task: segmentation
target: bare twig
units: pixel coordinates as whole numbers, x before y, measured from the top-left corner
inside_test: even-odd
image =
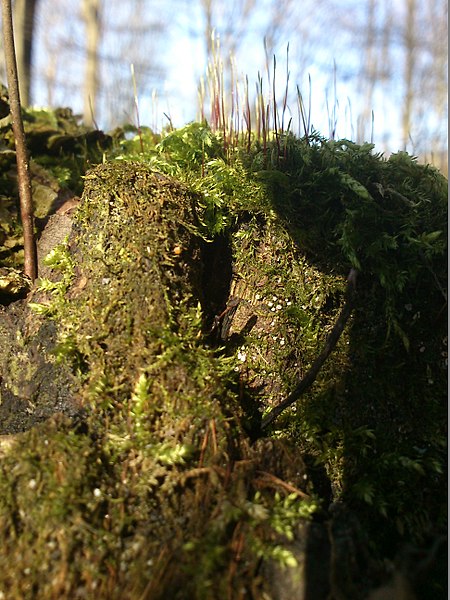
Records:
[[[3,37],[10,107],[14,137],[15,141],[20,209],[24,239],[24,273],[34,281],[37,276],[37,253],[34,232],[34,222],[28,154],[26,148],[24,128],[22,119],[14,41],[11,4],[11,0],[2,0]]]
[[[254,485],[258,486],[267,487],[272,487],[276,488],[280,487],[290,493],[294,493],[301,498],[308,499],[310,498],[310,495],[304,492],[298,488],[286,482],[272,474],[267,472],[262,471],[258,471],[257,473],[262,476],[254,480]]]
[[[307,373],[288,397],[270,411],[262,421],[261,428],[265,429],[288,407],[292,405],[314,382],[323,364],[335,347],[352,312],[354,296],[356,286],[357,270],[352,267],[347,279],[347,287],[345,295],[345,303],[333,328],[327,339],[324,349],[316,359]]]

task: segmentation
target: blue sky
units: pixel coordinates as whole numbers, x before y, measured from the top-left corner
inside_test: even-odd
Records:
[[[121,60],[122,81],[118,87],[109,87],[105,93],[110,99],[119,93],[129,99],[132,108],[132,84],[129,64],[146,56],[154,57],[162,66],[162,72],[156,78],[144,80],[137,74],[137,84],[141,123],[159,129],[168,123],[164,113],[169,114],[174,126],[181,126],[198,116],[197,90],[199,77],[206,71],[203,31],[204,25],[198,3],[185,0],[166,1],[160,0],[133,0],[133,2],[105,3],[105,11],[112,24],[113,19],[122,19],[126,28],[127,11],[139,4],[153,9],[143,13],[145,19],[160,15],[168,25],[163,34],[138,41],[117,54],[122,45],[116,33],[110,33],[102,50],[117,57],[103,74],[103,82],[109,84],[116,74]],[[311,80],[311,114],[313,127],[327,137],[330,133],[329,122],[330,112],[336,110],[337,136],[356,139],[361,96],[355,77],[363,57],[362,52],[330,14],[307,11],[319,0],[303,0],[295,4],[296,25],[310,36],[314,49],[304,49],[296,32],[280,36],[276,45],[278,90],[280,95],[284,92],[286,47],[290,44],[291,97],[289,103],[295,119],[297,114],[295,91],[297,83],[305,99],[309,96],[309,76]],[[68,7],[76,11],[77,3],[70,0],[40,0],[47,11],[41,18],[34,96],[35,105],[45,105],[49,100],[42,73],[52,59],[64,80],[64,87],[57,89],[52,104],[72,107],[76,113],[82,111],[83,49],[83,25],[78,19],[67,19]],[[401,87],[395,83],[388,89],[378,89],[374,97],[374,114],[373,131],[377,149],[397,151],[401,144],[399,110],[401,103]],[[259,71],[265,77],[265,58],[261,29],[271,0],[257,0],[258,10],[246,30],[236,58],[238,73],[249,78],[249,89],[253,93]],[[344,18],[357,22],[365,3],[357,0],[338,0]],[[130,107],[127,113],[120,109],[114,113],[116,123],[107,122],[100,109],[96,115],[99,126],[107,129],[112,126],[136,119]],[[371,117],[366,125],[365,140],[370,141],[372,126]],[[404,4],[404,0],[392,0],[390,6],[397,9]],[[394,69],[402,63],[399,56],[395,64]],[[266,80],[265,94],[270,94]]]

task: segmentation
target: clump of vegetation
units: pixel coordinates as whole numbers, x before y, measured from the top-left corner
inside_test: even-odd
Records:
[[[326,508],[333,501],[350,506],[370,541],[370,553],[380,561],[392,558],[405,542],[425,547],[445,530],[446,361],[446,181],[435,169],[421,165],[403,152],[384,160],[371,146],[324,139],[310,131],[299,140],[282,129],[253,136],[227,136],[203,123],[156,135],[144,128],[134,139],[116,130],[113,146],[103,165],[85,175],[83,197],[67,247],[52,254],[57,279],[40,283],[48,298],[37,303],[34,330],[52,322],[58,331],[50,353],[55,363],[71,371],[81,412],[75,419],[53,419],[27,432],[2,460],[0,533],[9,558],[0,580],[12,599],[40,593],[41,597],[123,597],[226,598],[242,587],[249,598],[271,593],[269,582],[258,579],[260,565],[275,560],[294,570],[300,565],[291,544],[304,520],[333,521]],[[342,308],[347,273],[352,266],[359,271],[353,317],[311,388],[265,432],[260,431],[261,416],[289,394],[319,353]],[[66,181],[78,180],[85,167],[67,163]],[[442,594],[442,578],[434,576],[429,584],[430,594]],[[55,155],[53,175],[58,175],[59,156]],[[351,580],[349,562],[340,568]],[[19,569],[23,576],[19,581],[11,575]],[[366,586],[375,581],[367,570]],[[345,585],[334,593],[349,594]]]
[[[73,261],[60,248],[50,256],[62,285],[40,284],[51,299],[36,305],[35,329],[49,318],[58,323],[58,338],[53,349],[54,357],[72,369],[82,410],[76,422],[55,419],[22,435],[19,468],[15,468],[19,450],[16,446],[3,458],[0,485],[3,491],[0,518],[1,536],[7,538],[8,555],[1,582],[12,599],[35,592],[45,597],[96,593],[103,597],[138,597],[146,592],[152,597],[225,597],[246,574],[251,582],[260,560],[277,560],[293,566],[297,560],[283,545],[282,539],[291,539],[298,520],[309,520],[319,504],[311,494],[273,479],[277,495],[256,474],[265,470],[263,458],[251,450],[241,427],[234,357],[218,356],[215,348],[205,343],[202,305],[202,234],[196,215],[195,195],[170,178],[153,173],[144,165],[128,163],[103,165],[87,175],[83,203],[76,216],[76,234],[69,243]],[[24,577],[12,583],[11,573],[18,568]],[[51,552],[52,560],[43,559]]]
[[[237,350],[246,382],[262,387],[260,411],[285,397],[318,354],[342,304],[346,275],[352,266],[359,271],[356,305],[351,325],[311,391],[277,424],[277,435],[287,436],[326,469],[332,485],[332,497],[344,500],[361,515],[377,548],[395,547],[405,539],[424,544],[445,529],[446,511],[442,498],[446,466],[446,272],[447,223],[446,180],[434,167],[418,164],[414,158],[402,152],[385,159],[369,144],[361,146],[348,141],[328,141],[313,133],[300,140],[288,134],[269,142],[266,148],[256,142],[252,152],[225,156],[220,134],[215,134],[199,124],[168,135],[155,150],[149,162],[163,170],[169,167],[188,183],[197,177],[195,189],[213,202],[213,214],[219,215],[219,227],[210,233],[227,231],[233,251],[235,277],[229,287],[253,307],[239,309],[235,320],[245,329],[245,319],[255,313],[260,320]],[[211,195],[211,185],[220,191]],[[219,153],[218,161],[209,153]]]
[[[273,207],[280,217],[296,248],[327,277],[348,272],[351,266],[359,271],[354,317],[340,351],[317,383],[313,393],[298,404],[296,413],[284,417],[282,430],[291,430],[293,438],[325,465],[334,488],[334,497],[340,497],[356,509],[380,547],[397,543],[400,538],[423,542],[445,530],[446,510],[443,503],[446,465],[447,266],[447,182],[434,167],[420,165],[406,153],[399,153],[386,160],[374,153],[372,145],[359,146],[348,141],[327,141],[317,136],[296,140],[288,135],[282,142],[283,154],[277,152],[268,170],[255,174],[268,184]],[[330,290],[314,336],[320,339],[324,313],[331,308],[339,297]],[[327,297],[327,287],[323,279],[320,286],[321,294]],[[297,329],[304,328],[304,317],[299,317]],[[293,260],[285,256],[289,271]]]

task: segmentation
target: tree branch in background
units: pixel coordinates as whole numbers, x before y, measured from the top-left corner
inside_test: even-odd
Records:
[[[25,136],[22,118],[14,42],[11,4],[11,0],[2,0],[3,36],[11,116],[16,150],[18,184],[20,203],[20,210],[23,229],[24,243],[24,272],[33,282],[37,275],[37,253],[34,232],[34,220],[28,155],[25,142]]]
[[[347,286],[345,296],[345,303],[333,328],[327,339],[324,349],[314,362],[305,376],[287,398],[271,410],[262,421],[261,428],[265,429],[278,417],[280,413],[290,406],[312,385],[325,361],[333,350],[337,343],[352,312],[355,290],[356,286],[357,270],[352,267],[347,279]]]

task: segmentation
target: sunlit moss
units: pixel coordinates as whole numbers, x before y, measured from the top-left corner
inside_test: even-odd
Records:
[[[370,534],[376,556],[382,556],[383,543],[395,548],[401,539],[420,541],[443,516],[441,498],[445,437],[442,422],[445,379],[443,375],[443,237],[441,179],[403,154],[384,162],[369,146],[286,137],[283,157],[274,143],[267,154],[224,156],[219,138],[204,124],[194,124],[161,139],[144,154],[136,150],[137,140],[121,144],[120,159],[93,169],[86,176],[83,200],[76,214],[71,239],[50,256],[55,277],[42,282],[35,329],[51,324],[56,334],[49,360],[70,371],[80,411],[73,419],[55,417],[21,435],[3,457],[0,472],[0,536],[6,553],[0,580],[10,599],[36,597],[161,598],[226,598],[236,588],[269,593],[258,575],[261,563],[275,561],[294,571],[299,565],[292,546],[299,525],[315,517],[327,521],[330,501],[348,502]],[[354,313],[336,348],[312,386],[292,408],[281,415],[265,440],[258,427],[262,413],[284,398],[308,370],[324,343],[342,307],[348,269],[353,265],[361,270]],[[7,384],[19,393],[22,379],[34,376],[21,368],[28,355],[26,332]],[[240,299],[228,332],[215,337],[212,326],[232,296]]]

